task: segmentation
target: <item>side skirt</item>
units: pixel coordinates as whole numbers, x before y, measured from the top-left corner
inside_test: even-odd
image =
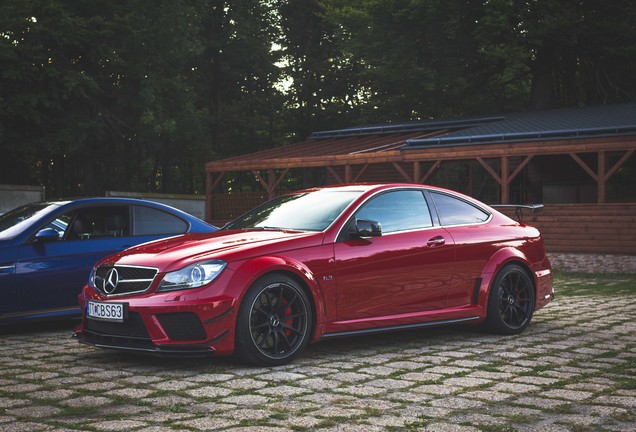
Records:
[[[323,334],[321,339],[335,338],[348,336],[380,333],[423,328],[457,324],[478,320],[479,316],[437,321],[391,326],[365,329],[330,333]]]

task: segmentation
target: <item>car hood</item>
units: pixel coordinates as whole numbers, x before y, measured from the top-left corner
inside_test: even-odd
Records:
[[[171,271],[204,259],[218,259],[228,262],[235,261],[268,253],[276,253],[281,251],[312,246],[322,243],[323,232],[309,232],[274,230],[238,230],[226,231],[222,230],[211,234],[188,234],[143,244],[126,250],[114,256],[105,259],[101,264],[133,265],[155,267],[162,271]]]

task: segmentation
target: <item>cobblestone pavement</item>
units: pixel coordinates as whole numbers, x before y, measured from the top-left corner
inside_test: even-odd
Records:
[[[296,362],[281,368],[246,368],[226,359],[170,360],[129,355],[82,346],[70,338],[70,325],[3,332],[0,337],[0,431],[80,430],[95,431],[238,430],[261,431],[386,431],[409,430],[438,431],[557,431],[636,430],[636,296],[623,296],[615,298],[570,297],[557,300],[536,314],[530,327],[521,336],[505,337],[489,335],[468,327],[443,328],[328,341],[310,346]]]

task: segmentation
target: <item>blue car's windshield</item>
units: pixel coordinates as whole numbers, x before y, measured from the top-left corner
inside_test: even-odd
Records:
[[[53,209],[58,207],[58,205],[49,203],[35,203],[22,206],[0,216],[0,239],[12,238],[23,231],[25,227],[30,226],[33,221],[43,215],[48,213]]]
[[[228,230],[233,229],[258,228],[284,229],[306,231],[321,231],[327,228],[355,199],[361,195],[362,191],[344,191],[320,190],[318,191],[281,196],[258,207],[229,223],[223,228]]]

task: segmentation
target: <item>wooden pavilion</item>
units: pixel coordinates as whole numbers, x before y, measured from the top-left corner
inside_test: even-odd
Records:
[[[368,182],[403,182],[432,184],[461,191],[490,204],[505,203],[545,203],[545,212],[525,219],[542,230],[549,251],[636,255],[636,103],[466,118],[423,121],[316,132],[304,142],[206,163],[206,219],[218,223],[226,221],[264,201],[288,190],[339,183]]]

